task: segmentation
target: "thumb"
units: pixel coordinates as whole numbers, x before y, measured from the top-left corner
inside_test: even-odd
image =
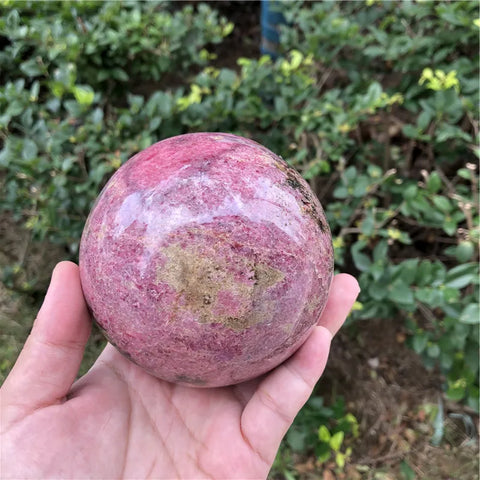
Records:
[[[23,416],[39,408],[63,402],[78,372],[86,343],[90,334],[91,323],[81,288],[78,266],[71,262],[61,262],[55,267],[46,297],[35,321],[31,332],[17,361],[2,388],[2,406],[15,413],[15,416]]]

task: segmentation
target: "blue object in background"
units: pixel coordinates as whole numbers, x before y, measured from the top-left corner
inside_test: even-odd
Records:
[[[281,2],[277,0],[261,0],[261,31],[262,37],[260,50],[262,54],[268,54],[274,61],[279,55],[278,51],[279,49],[279,38],[280,40],[279,29],[280,25],[286,24],[285,18],[279,10]]]

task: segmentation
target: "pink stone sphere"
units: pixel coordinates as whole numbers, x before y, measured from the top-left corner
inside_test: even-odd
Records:
[[[224,386],[249,380],[274,368],[294,353],[306,339],[325,306],[333,272],[333,253],[330,230],[320,203],[302,177],[281,158],[254,141],[225,133],[195,133],[170,138],[155,144],[131,158],[109,180],[96,202],[85,225],[80,246],[80,274],[85,297],[94,318],[112,344],[128,358],[154,376],[172,382],[208,387]]]

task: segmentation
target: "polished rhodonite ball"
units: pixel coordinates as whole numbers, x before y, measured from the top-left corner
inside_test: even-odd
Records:
[[[87,220],[80,245],[80,274],[85,297],[94,318],[112,344],[135,363],[156,377],[173,382],[209,387],[238,383],[263,374],[278,365],[296,351],[306,339],[325,305],[333,273],[333,254],[330,231],[321,205],[301,176],[282,159],[256,142],[230,134],[216,133],[197,133],[173,137],[155,144],[131,158],[111,178],[99,196]]]

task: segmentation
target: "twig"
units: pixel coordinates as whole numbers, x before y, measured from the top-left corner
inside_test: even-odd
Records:
[[[473,128],[475,137],[477,137],[479,133],[478,124],[478,122],[472,117],[471,113],[467,111],[466,113],[468,120],[469,120],[472,127]]]
[[[357,217],[363,210],[365,202],[368,198],[375,194],[382,182],[388,178],[396,173],[396,169],[388,170],[380,180],[372,186],[371,190],[367,192],[363,199],[351,215],[346,225],[340,230],[339,237],[344,236],[346,231],[351,228],[354,221]]]
[[[446,176],[440,167],[436,166],[435,170],[438,174],[447,187],[448,193],[450,198],[456,201],[458,206],[465,216],[467,224],[468,230],[472,230],[474,228],[471,207],[472,206],[470,202],[465,202],[463,198],[458,195],[457,194],[454,187],[452,183]],[[474,197],[475,205],[478,205],[478,196],[476,180],[473,170],[470,169],[471,173],[472,189],[472,193]]]
[[[383,463],[390,460],[395,460],[399,458],[405,457],[409,452],[399,451],[397,452],[389,453],[385,455],[375,458],[369,457],[365,457],[361,459],[357,462],[357,464],[361,464],[370,465],[374,466],[380,463]]]
[[[474,200],[474,202],[477,208],[480,208],[479,202],[478,183],[477,177],[475,175],[474,171],[477,165],[473,164],[467,164],[467,168],[469,168],[472,185],[472,193]]]
[[[408,23],[404,18],[403,20],[402,18],[401,23],[405,28],[405,32],[406,31],[410,38],[414,39],[416,36],[415,32],[412,29]]]
[[[24,243],[25,243],[19,256],[18,263],[21,267],[23,267],[32,238],[33,234],[33,232],[30,228],[28,231],[29,232]]]
[[[419,309],[431,324],[433,325],[436,323],[436,319],[432,311],[422,303],[421,302],[417,302],[417,305]]]
[[[317,194],[319,201],[322,202],[325,195],[329,192],[332,185],[337,181],[339,175],[337,170],[334,173],[330,175],[326,185],[325,186],[320,193]]]
[[[323,73],[316,87],[317,87],[318,91],[322,91],[321,90],[323,86],[326,82],[330,76],[333,71],[333,68],[328,68],[325,73]]]
[[[404,166],[403,176],[407,176],[408,172],[411,171],[412,164],[413,158],[413,151],[416,144],[415,140],[411,139],[409,143]]]

